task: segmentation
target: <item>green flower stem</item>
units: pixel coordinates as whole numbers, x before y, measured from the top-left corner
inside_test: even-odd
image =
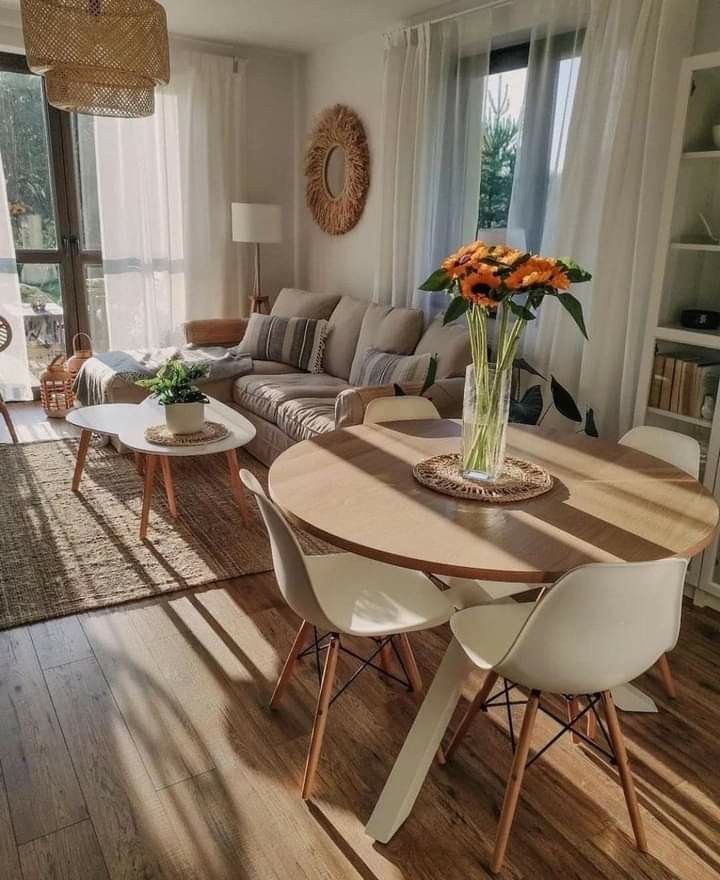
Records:
[[[510,382],[512,366],[520,337],[526,321],[518,318],[510,324],[508,307],[503,304],[499,307],[499,320],[497,344],[497,357],[494,371],[491,376],[487,342],[487,309],[474,304],[466,313],[468,323],[474,370],[475,411],[470,441],[463,450],[463,469],[491,473],[498,460],[506,426],[506,415],[501,411],[502,393],[506,382]]]

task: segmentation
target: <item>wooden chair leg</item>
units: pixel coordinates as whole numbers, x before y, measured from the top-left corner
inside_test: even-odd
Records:
[[[482,705],[488,697],[498,678],[498,674],[492,670],[487,672],[483,684],[468,708],[445,751],[445,756],[446,760],[450,760]]]
[[[491,865],[492,873],[498,873],[502,866],[517,805],[524,775],[534,726],[538,708],[540,695],[540,691],[532,690],[525,711],[521,730],[505,794]]]
[[[88,430],[82,430],[80,438],[75,467],[72,480],[72,489],[75,493],[78,491],[88,450],[92,436],[92,432]]]
[[[228,463],[231,488],[234,498],[240,509],[242,520],[245,525],[249,524],[250,519],[244,487],[239,475],[239,464],[236,450],[232,449],[227,451],[226,455]]]
[[[579,700],[575,697],[569,697],[566,701],[568,723],[572,723],[580,712],[580,705]],[[578,745],[582,742],[581,738],[571,729],[571,740],[573,744]]]
[[[286,659],[272,695],[270,702],[270,708],[275,708],[279,701],[288,683],[292,677],[299,654],[303,651],[307,644],[312,631],[312,625],[305,621],[303,621],[296,635],[294,642]]]
[[[311,795],[323,742],[329,708],[336,671],[339,646],[339,638],[336,634],[332,634],[327,650],[315,717],[302,788],[302,799],[307,800]]]
[[[178,514],[174,483],[169,456],[162,455],[160,459],[164,486],[168,504],[169,511],[172,517],[176,518]]]
[[[659,659],[656,664],[661,676],[664,686],[669,697],[676,700],[677,694],[677,690],[670,666],[667,654],[663,654]]]
[[[601,694],[603,707],[623,789],[630,818],[638,849],[643,852],[648,852],[647,841],[640,813],[631,772],[625,746],[624,738],[621,730],[614,703],[610,692],[606,691]]]
[[[407,634],[402,634],[397,637],[397,646],[401,657],[405,665],[412,692],[417,702],[422,702],[424,692],[424,688],[421,675],[411,646]]]
[[[393,673],[393,653],[390,641],[387,641],[380,651],[379,657],[380,665],[384,672],[391,674]]]
[[[8,408],[4,401],[0,399],[0,412],[4,420],[13,443],[16,444],[19,442],[13,422]]]
[[[591,707],[587,714],[587,720],[586,735],[591,739],[595,739],[597,732],[597,719],[595,713]]]
[[[140,526],[140,539],[144,541],[146,539],[152,496],[154,489],[154,482],[157,459],[157,455],[146,455],[143,499]]]

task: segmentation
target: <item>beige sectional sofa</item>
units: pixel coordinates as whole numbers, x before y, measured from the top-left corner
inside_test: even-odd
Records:
[[[235,379],[206,384],[203,390],[231,405],[251,421],[257,429],[257,436],[246,449],[268,466],[279,454],[294,443],[340,427],[362,423],[365,407],[371,398],[395,393],[393,386],[360,387],[354,382],[368,348],[399,354],[436,354],[438,363],[435,384],[426,392],[444,416],[457,417],[461,410],[465,368],[471,359],[469,340],[464,322],[460,321],[446,326],[438,319],[425,330],[422,312],[411,309],[389,307],[345,296],[284,289],[279,294],[270,313],[277,316],[327,319],[330,327],[324,353],[322,373],[310,374],[279,362],[254,360],[252,372]],[[214,319],[188,322],[185,327],[187,342],[199,346],[236,344],[242,337],[247,321]],[[113,401],[125,399],[122,389],[114,386]],[[136,399],[138,388],[129,390],[128,399]],[[419,387],[403,389],[417,394]]]

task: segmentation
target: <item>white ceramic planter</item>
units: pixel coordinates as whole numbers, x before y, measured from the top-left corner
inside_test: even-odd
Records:
[[[205,425],[204,411],[205,403],[204,402],[180,403],[165,405],[165,416],[166,424],[170,432],[175,435],[189,434],[201,431]]]

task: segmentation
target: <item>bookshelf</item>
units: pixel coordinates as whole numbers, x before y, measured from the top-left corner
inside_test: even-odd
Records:
[[[635,424],[655,425],[691,435],[700,442],[703,452],[702,478],[704,485],[720,499],[720,396],[715,372],[720,373],[720,330],[697,330],[681,326],[680,315],[685,308],[720,310],[720,244],[709,236],[699,214],[707,219],[716,235],[720,237],[720,151],[713,142],[712,127],[720,123],[720,51],[685,58],[678,88],[672,139],[669,144],[667,181],[658,226],[658,238],[646,332],[643,346],[634,418]],[[692,562],[687,583],[697,605],[711,604],[720,609],[720,570],[718,541]],[[677,375],[695,382],[692,391],[683,384],[670,405],[668,392],[659,406],[658,364],[667,372],[665,382],[672,381],[674,366],[664,367],[667,360],[681,363]],[[697,405],[698,396],[705,387],[715,402],[714,412],[706,406],[700,415]],[[686,364],[705,364],[701,371]]]

